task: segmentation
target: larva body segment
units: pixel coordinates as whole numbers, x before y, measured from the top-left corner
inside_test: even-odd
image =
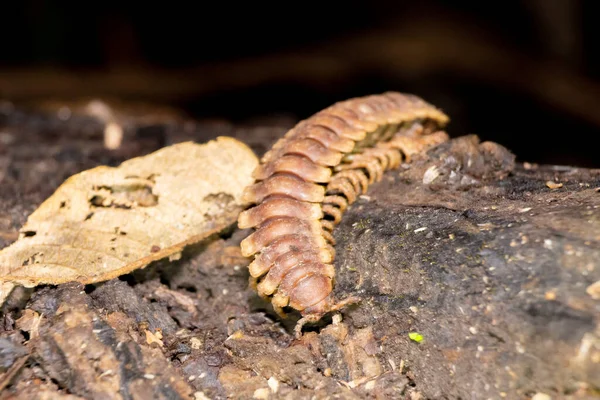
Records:
[[[309,159],[301,155],[292,153],[293,154],[286,154],[278,158],[274,158],[273,161],[265,164],[259,165],[254,172],[254,178],[257,180],[264,180],[277,173],[289,173],[294,174],[305,180],[317,183],[327,183],[331,177],[332,172],[330,168],[316,164]]]
[[[238,221],[238,225],[241,229],[258,227],[262,224],[268,222],[269,219],[277,217],[296,217],[299,221],[314,220],[318,220],[322,218],[322,213],[320,205],[316,203],[303,202],[286,196],[277,195],[276,197],[270,196],[264,200],[257,206],[240,214]]]
[[[295,327],[298,335],[304,323],[318,321],[325,313],[336,310],[355,300],[351,298],[338,302],[333,299],[334,269],[332,264],[335,254],[332,231],[340,221],[345,210],[373,183],[381,180],[384,171],[397,168],[404,161],[410,161],[411,156],[448,140],[448,135],[441,130],[449,120],[443,112],[417,96],[393,92],[355,98],[333,104],[299,123],[282,137],[262,158],[253,175],[256,182],[245,190],[244,199],[250,206],[239,215],[238,227],[255,229],[241,244],[242,255],[254,258],[249,267],[249,271],[259,295],[270,299],[277,312],[283,315],[282,307],[290,307],[299,311],[303,317]]]
[[[274,193],[285,195],[298,200],[317,203],[322,201],[325,196],[325,187],[305,180],[293,174],[276,174],[249,187],[245,191],[243,195],[244,201],[251,202],[259,202],[263,200],[268,196]]]

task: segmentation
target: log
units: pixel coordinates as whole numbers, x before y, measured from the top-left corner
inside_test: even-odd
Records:
[[[358,296],[361,301],[307,329],[301,340],[292,338],[296,314],[283,321],[248,285],[247,260],[240,255],[238,245],[248,232],[232,228],[229,233],[188,249],[177,262],[162,261],[118,279],[87,286],[72,284],[15,290],[2,308],[0,334],[0,385],[3,399],[178,399],[389,398],[493,398],[585,398],[599,396],[600,376],[600,170],[521,163],[500,144],[485,142],[476,136],[454,133],[451,141],[390,172],[351,207],[336,231],[336,297]],[[118,151],[103,148],[102,126],[89,121],[45,119],[32,123],[33,117],[21,114],[17,122],[9,116],[3,121],[0,170],[0,247],[10,243],[29,214],[69,175],[100,164],[114,164],[174,142],[188,140],[204,141],[223,133],[247,141],[260,156],[289,126],[240,126],[224,123],[196,123],[186,128],[167,121],[156,136],[127,135]]]

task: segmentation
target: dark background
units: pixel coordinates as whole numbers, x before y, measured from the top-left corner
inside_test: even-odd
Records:
[[[500,2],[435,1],[403,2],[280,2],[257,9],[256,3],[150,2],[131,3],[99,2],[4,1],[2,4],[0,72],[0,97],[12,101],[111,96],[127,100],[159,102],[182,108],[195,118],[225,118],[236,122],[259,116],[287,115],[301,119],[338,100],[390,90],[412,92],[445,110],[451,116],[450,135],[476,133],[484,140],[495,140],[515,152],[520,161],[599,167],[597,140],[600,123],[600,61],[598,31],[599,1],[543,0]]]

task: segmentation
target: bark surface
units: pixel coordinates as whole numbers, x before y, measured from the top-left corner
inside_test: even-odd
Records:
[[[204,399],[391,398],[406,399],[529,398],[540,392],[555,398],[592,398],[600,393],[600,225],[600,170],[514,163],[514,156],[500,145],[481,144],[475,136],[456,137],[375,184],[346,213],[336,232],[336,297],[359,296],[361,302],[325,319],[320,326],[310,326],[302,339],[295,342],[292,332],[297,316],[281,321],[248,285],[247,260],[239,255],[239,242],[249,233],[232,227],[223,235],[188,249],[179,261],[159,261],[143,270],[100,284],[86,286],[71,284],[15,290],[3,308],[0,330],[0,387],[4,399]],[[28,215],[69,176],[100,164],[116,165],[127,158],[146,154],[168,144],[188,140],[205,141],[221,134],[247,141],[260,157],[294,122],[266,127],[207,123],[130,127],[119,150],[103,149],[102,124],[92,119],[46,117],[11,110],[0,115],[0,246],[11,244]]]

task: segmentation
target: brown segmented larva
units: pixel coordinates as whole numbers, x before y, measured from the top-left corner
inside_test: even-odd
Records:
[[[333,298],[335,243],[332,233],[348,206],[373,183],[380,180],[385,170],[397,168],[403,161],[409,162],[411,156],[448,140],[448,135],[441,130],[449,120],[443,112],[415,95],[393,92],[340,101],[300,122],[283,136],[262,158],[253,175],[255,182],[244,190],[244,201],[251,206],[239,215],[238,224],[240,229],[254,228],[253,232],[241,242],[241,252],[246,257],[254,256],[248,270],[260,296],[270,299],[275,310],[282,316],[284,307],[290,307],[299,311],[302,317],[296,326],[296,335],[300,334],[303,323],[318,321],[325,313],[337,310],[357,299],[351,298],[336,302]]]

